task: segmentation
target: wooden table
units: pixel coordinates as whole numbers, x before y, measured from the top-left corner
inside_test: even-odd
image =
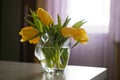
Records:
[[[49,74],[44,72],[43,71],[43,70],[40,64],[30,63],[14,62],[4,61],[0,61],[0,80],[103,80],[106,76],[106,68],[95,67],[79,66],[70,65],[66,67],[65,71],[62,73]]]

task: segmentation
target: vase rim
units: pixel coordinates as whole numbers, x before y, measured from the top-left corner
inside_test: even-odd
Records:
[[[43,46],[39,46],[42,48],[57,48],[55,47],[51,47]],[[62,47],[57,47],[60,48],[71,48],[67,46],[60,46]]]

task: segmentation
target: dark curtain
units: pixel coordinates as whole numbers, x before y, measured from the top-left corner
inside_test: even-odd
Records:
[[[110,17],[110,37],[114,46],[114,52],[115,58],[114,56],[115,60],[114,75],[114,77],[115,75],[114,80],[120,80],[120,75],[119,77],[120,73],[120,8],[119,10],[120,6],[120,0],[111,0],[111,10],[110,14],[111,12]]]
[[[30,44],[27,42],[23,43],[22,42],[20,46],[21,48],[20,52],[21,50],[21,61],[24,62],[34,62],[34,47],[35,45]],[[21,28],[27,26],[28,25],[24,19],[24,17],[30,19],[28,16],[29,13],[30,15],[30,10],[29,12],[30,9],[35,10],[36,8],[36,0],[23,0],[22,13],[22,17],[23,19]]]
[[[1,0],[0,3],[0,12],[1,10],[0,15],[0,60],[15,61],[20,61],[20,44],[19,37],[18,33],[21,26],[22,17],[21,13],[22,15],[22,0],[11,0],[13,1],[7,0]]]

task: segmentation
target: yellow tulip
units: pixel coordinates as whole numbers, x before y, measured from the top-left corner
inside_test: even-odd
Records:
[[[72,36],[75,40],[80,42],[81,43],[86,44],[88,40],[88,37],[85,30],[81,28],[76,28],[76,31],[75,29],[72,35]]]
[[[73,34],[75,29],[74,28],[64,27],[61,29],[61,34],[65,37],[71,37],[72,36],[72,32]]]
[[[38,8],[37,11],[36,11],[38,16],[43,24],[48,25],[52,24],[53,23],[53,19],[52,18],[48,12],[41,8]]]
[[[71,36],[70,32],[70,28],[66,27],[63,27],[61,30],[61,34],[65,37],[70,37]]]
[[[29,43],[33,44],[37,44],[40,40],[40,37],[38,36],[33,39],[29,40]]]
[[[86,35],[80,39],[79,40],[80,43],[85,44],[86,44],[88,40],[88,36]]]
[[[20,41],[22,42],[29,41],[31,43],[35,44],[39,42],[40,38],[39,34],[38,36],[39,32],[39,31],[31,26],[26,27],[22,28],[20,32],[19,33],[20,36],[21,34],[22,38]]]

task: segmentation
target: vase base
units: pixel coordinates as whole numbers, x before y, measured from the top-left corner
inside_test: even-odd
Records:
[[[44,70],[45,72],[50,73],[55,73],[62,72],[63,74],[64,70],[65,69],[52,69],[48,68]]]

